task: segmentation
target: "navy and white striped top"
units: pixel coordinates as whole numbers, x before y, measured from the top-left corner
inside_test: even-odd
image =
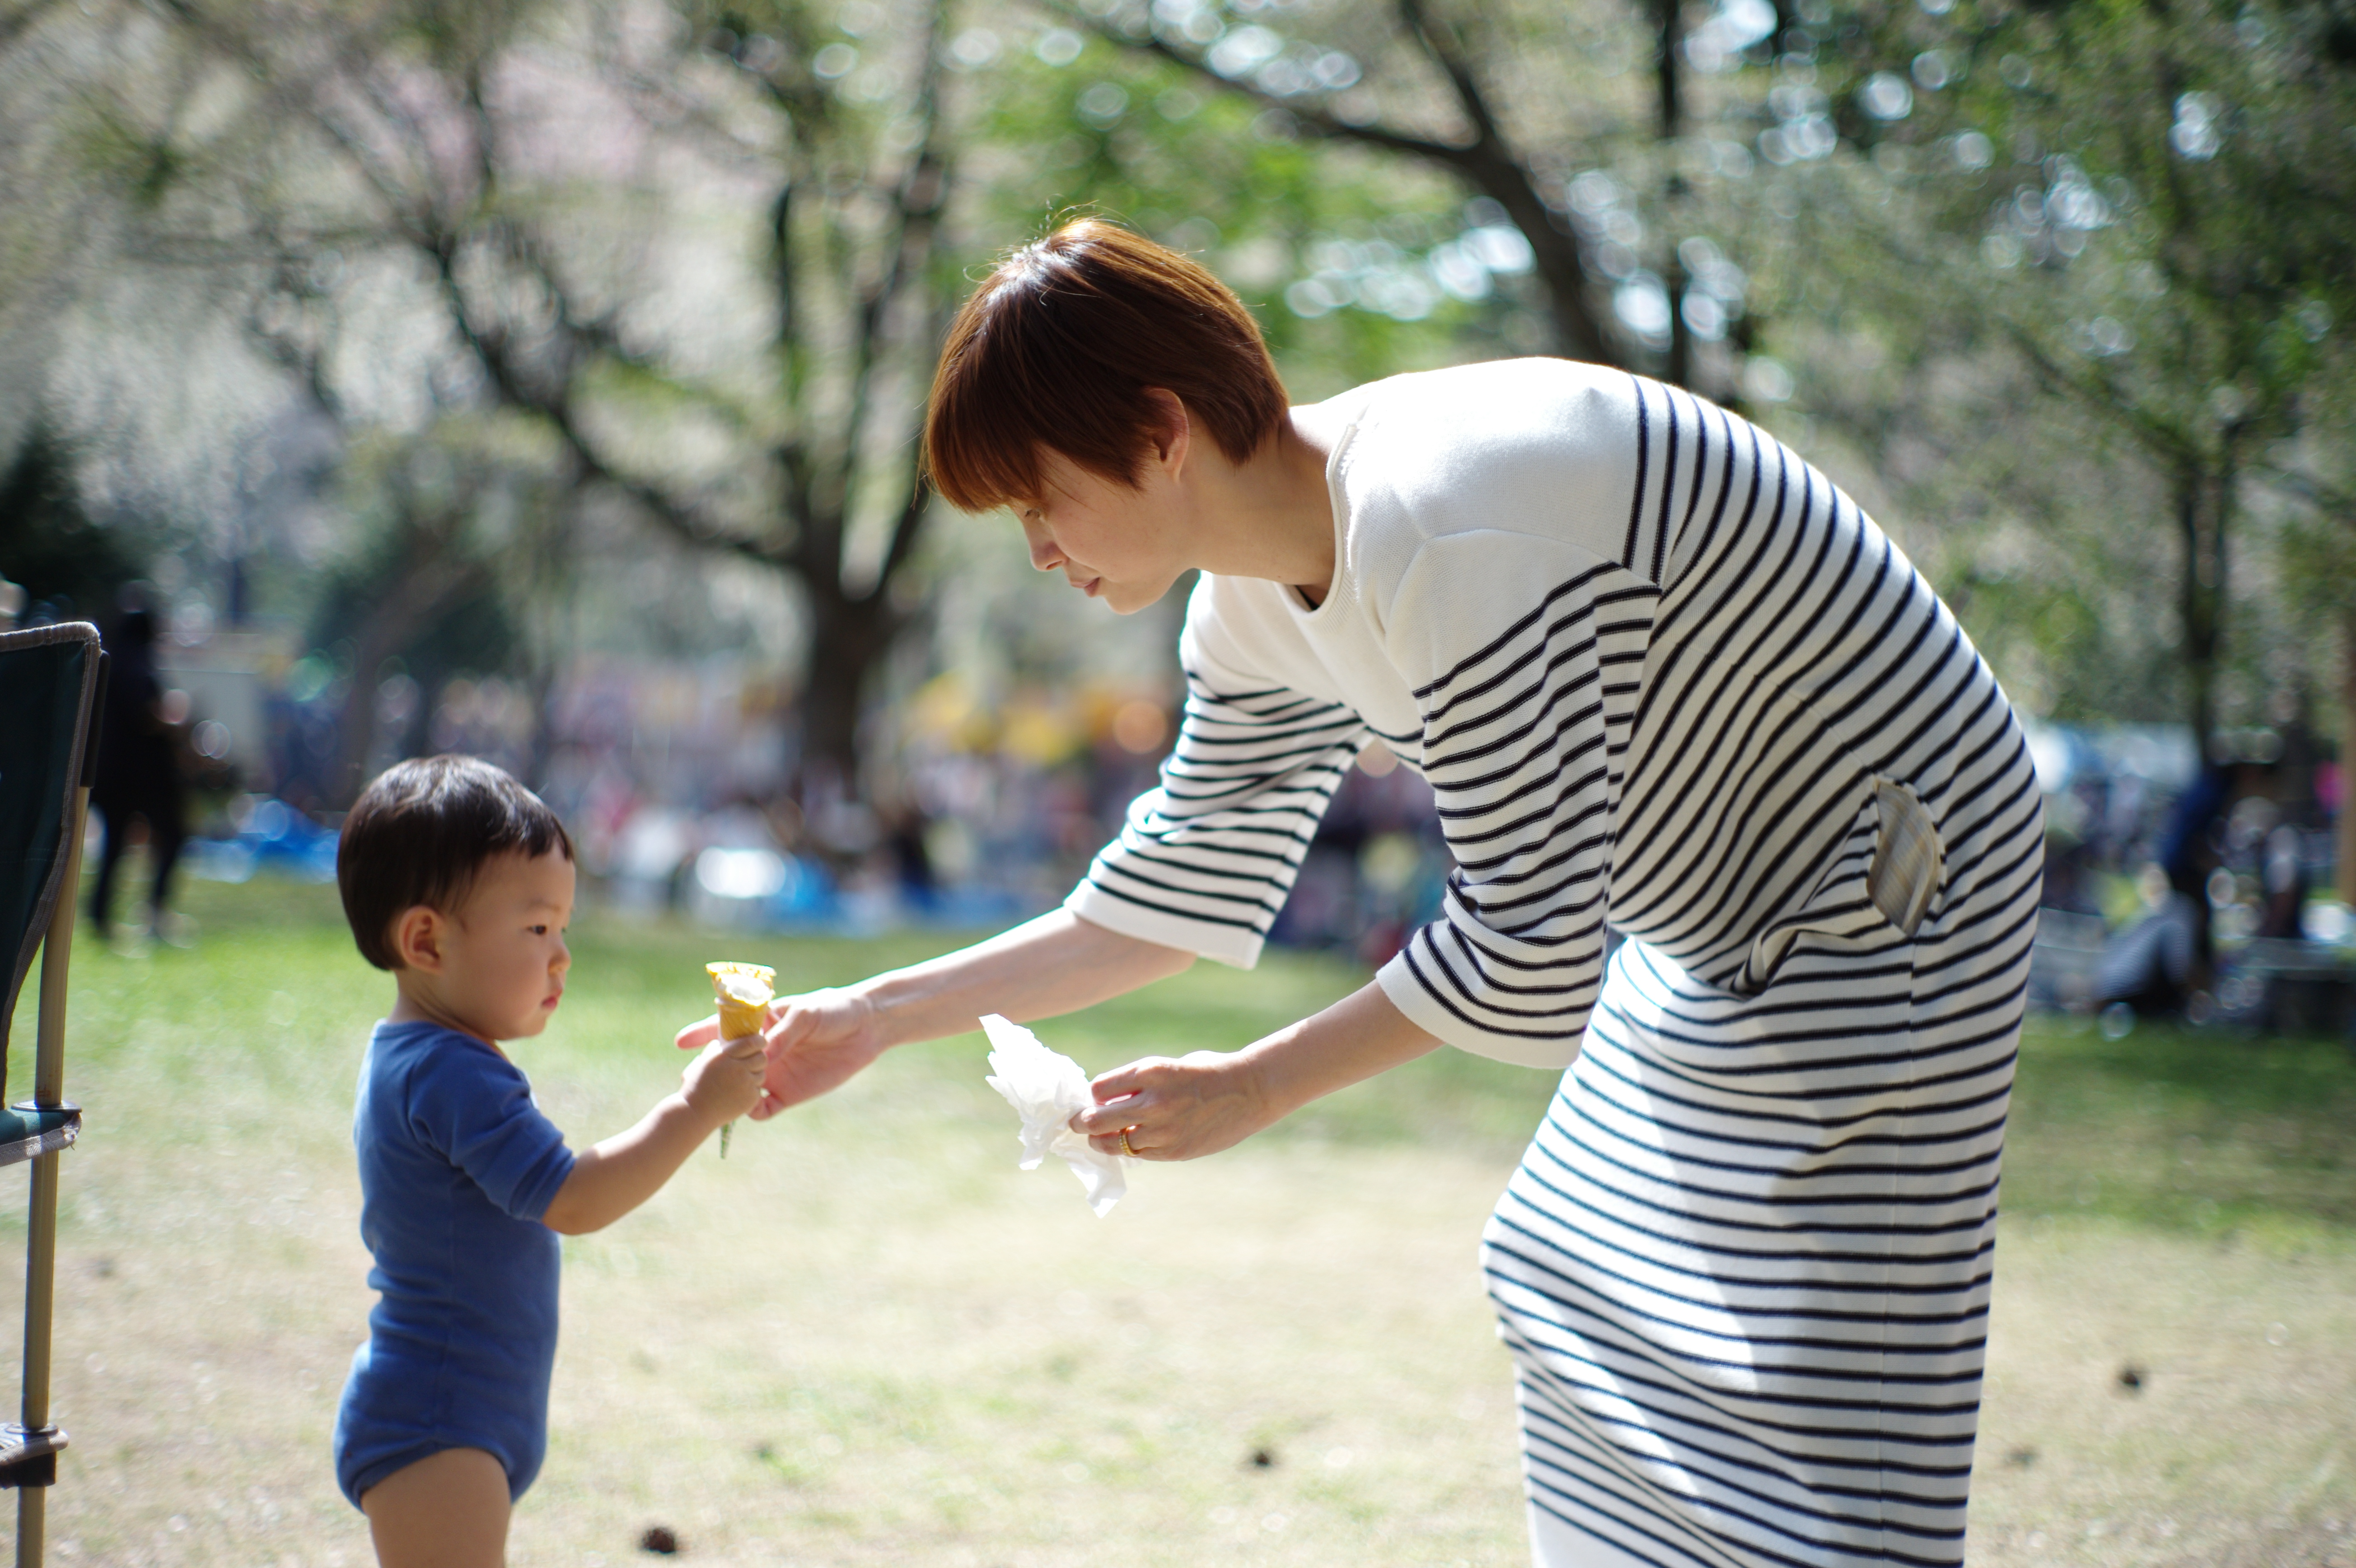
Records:
[[[1990,1284],[1997,1174],[2041,865],[2040,798],[2012,709],[1951,613],[1857,505],[1767,433],[1690,395],[1598,366],[1529,359],[1399,377],[1295,414],[1332,443],[1337,571],[1320,607],[1271,582],[1205,576],[1195,589],[1182,645],[1190,694],[1177,749],[1066,906],[1104,927],[1242,965],[1253,962],[1334,788],[1371,733],[1430,780],[1455,864],[1441,911],[1377,976],[1386,994],[1417,1025],[1463,1050],[1530,1065],[1574,1066],[1489,1227],[1483,1262],[1519,1374],[1534,1539],[1542,1563],[1944,1564],[1960,1560]],[[1606,923],[1632,939],[1604,964]]]
[[[1395,377],[1301,413],[1337,428],[1328,472],[1337,515],[1336,576],[1317,608],[1277,582],[1204,575],[1190,603],[1181,651],[1190,690],[1176,750],[1067,904],[1096,924],[1246,966],[1254,962],[1333,792],[1371,733],[1429,779],[1456,864],[1440,920],[1418,933],[1378,978],[1403,1013],[1451,1045],[1507,1061],[1559,1067],[1572,1060],[1600,984],[1606,919],[1716,984],[1739,985],[1755,941],[1803,905],[1843,843],[1868,773],[1886,773],[1927,794],[1951,761],[1888,730],[1889,713],[1976,658],[1898,551],[1829,484],[1760,430],[1714,407],[1611,368],[1534,358]],[[1664,615],[1665,598],[1706,558],[1717,586]],[[1652,713],[1644,754],[1631,754],[1641,706]],[[1914,668],[1931,637],[1944,653]]]

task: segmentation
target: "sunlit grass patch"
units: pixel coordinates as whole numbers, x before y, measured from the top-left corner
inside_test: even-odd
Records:
[[[664,1524],[699,1563],[830,1564],[1512,1563],[1524,1560],[1507,1371],[1478,1282],[1475,1238],[1555,1080],[1445,1051],[1327,1102],[1217,1160],[1143,1168],[1108,1221],[1094,1220],[1066,1171],[1016,1172],[1014,1127],[972,1035],[895,1051],[843,1090],[699,1156],[655,1201],[603,1233],[569,1241],[550,1465],[516,1520],[517,1565],[632,1561],[644,1531]],[[2356,1459],[2343,1412],[2356,1404],[2356,1227],[2349,1192],[2356,1067],[2340,1048],[2144,1028],[2116,1044],[2062,1019],[2033,1019],[2024,1044],[2007,1181],[1971,1561],[1997,1564],[2322,1562],[2351,1542],[2328,1524],[2356,1521]],[[81,1562],[365,1563],[365,1532],[327,1474],[333,1405],[368,1306],[348,1125],[360,1045],[392,989],[352,951],[330,888],[194,886],[201,946],[116,953],[86,939],[77,958],[70,1088],[90,1109],[90,1135],[66,1164],[57,1405],[75,1441],[51,1508]],[[951,945],[955,933],[904,933],[871,941],[748,936],[588,915],[576,924],[574,983],[549,1033],[517,1048],[544,1106],[578,1143],[619,1128],[677,1080],[671,1031],[710,1006],[701,963],[727,955],[776,964],[787,988],[844,982]],[[1351,965],[1278,952],[1249,976],[1208,964],[1137,996],[1039,1029],[1087,1066],[1245,1043],[1363,983]],[[17,1021],[16,1086],[29,1071],[30,1006]],[[0,1218],[22,1236],[21,1176]]]
[[[2011,1216],[2103,1215],[2156,1231],[2213,1236],[2233,1232],[2319,1241],[2356,1234],[2356,1055],[2340,1042],[2268,1039],[2148,1022],[2115,1042],[2084,1020],[2039,1017],[2026,1031],[2008,1135],[2002,1200]]]

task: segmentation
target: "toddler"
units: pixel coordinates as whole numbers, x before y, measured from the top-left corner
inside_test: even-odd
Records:
[[[379,1298],[344,1391],[333,1443],[339,1486],[367,1517],[382,1568],[498,1568],[512,1504],[531,1483],[544,1457],[547,1401],[557,1331],[560,1234],[594,1232],[647,1200],[714,1130],[760,1103],[763,1055],[758,1039],[707,1047],[684,1072],[683,1085],[632,1127],[576,1156],[534,1104],[528,1081],[498,1043],[540,1034],[560,1002],[570,959],[563,936],[575,896],[572,844],[553,812],[505,772],[475,758],[449,755],[399,763],[370,784],[344,822],[337,863],[341,899],[361,955],[395,976],[397,1001],[371,1035],[361,1071],[353,1126],[363,1193],[361,1225]]]

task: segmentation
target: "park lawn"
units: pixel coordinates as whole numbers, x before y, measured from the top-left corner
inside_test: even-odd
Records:
[[[597,1236],[569,1242],[549,1464],[515,1520],[516,1564],[622,1563],[658,1523],[698,1563],[755,1564],[1509,1564],[1523,1560],[1508,1376],[1477,1281],[1476,1233],[1553,1087],[1547,1078],[1444,1051],[1326,1103],[1218,1160],[1138,1170],[1130,1197],[1099,1222],[1066,1171],[1016,1172],[1012,1115],[984,1084],[978,1036],[897,1052],[837,1094],[702,1154],[648,1207]],[[2117,1043],[2061,1020],[2031,1023],[2011,1139],[1971,1560],[1987,1563],[2356,1563],[2356,1070],[2342,1049],[2144,1029]],[[369,1306],[347,1127],[358,1054],[391,986],[353,955],[328,888],[194,886],[200,948],[116,954],[84,937],[75,961],[70,1092],[89,1108],[89,1137],[65,1165],[56,1409],[74,1436],[50,1513],[60,1563],[365,1564],[365,1528],[335,1491],[326,1452],[337,1393]],[[673,1081],[672,1028],[706,1008],[699,964],[720,955],[777,963],[788,987],[841,982],[939,948],[948,938],[753,939],[589,917],[577,925],[574,982],[556,1024],[518,1051],[547,1110],[580,1143],[625,1125]],[[1346,965],[1279,954],[1248,976],[1211,965],[1041,1030],[1094,1070],[1144,1053],[1237,1044],[1359,984]],[[21,1242],[23,1175],[10,1172],[0,1232]],[[21,1093],[33,1029],[27,998],[10,1065]]]

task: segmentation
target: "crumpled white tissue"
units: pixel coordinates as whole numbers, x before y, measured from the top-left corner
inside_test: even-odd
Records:
[[[988,1058],[994,1072],[986,1079],[1021,1115],[1023,1155],[1018,1168],[1035,1169],[1050,1153],[1066,1160],[1086,1189],[1088,1203],[1098,1218],[1105,1217],[1126,1191],[1125,1159],[1101,1153],[1067,1125],[1071,1115],[1093,1104],[1088,1077],[1074,1060],[1046,1048],[1032,1031],[995,1014],[980,1019],[992,1048]]]

